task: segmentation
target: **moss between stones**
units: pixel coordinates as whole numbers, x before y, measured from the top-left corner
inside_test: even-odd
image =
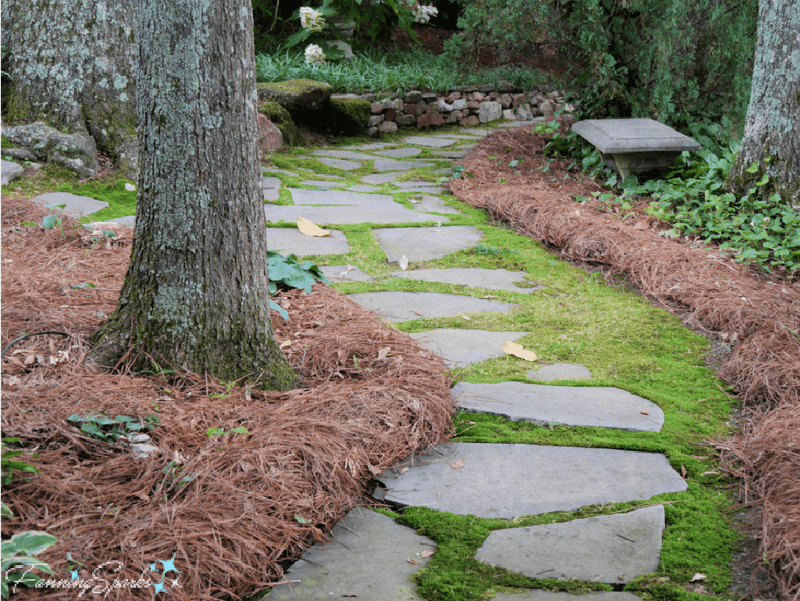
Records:
[[[282,133],[284,146],[305,146],[305,141],[300,133],[287,109],[277,102],[268,101],[259,103],[258,108],[258,112],[265,115],[269,120],[277,126]]]

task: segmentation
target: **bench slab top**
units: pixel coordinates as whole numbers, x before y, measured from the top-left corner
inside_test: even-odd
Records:
[[[702,147],[692,139],[657,121],[650,119],[596,119],[579,121],[572,126],[572,130],[580,135],[592,144],[603,154],[653,152],[671,152],[694,151],[698,150]]]

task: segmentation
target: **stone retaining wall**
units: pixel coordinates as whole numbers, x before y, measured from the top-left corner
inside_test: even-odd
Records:
[[[446,124],[457,124],[468,126],[500,120],[530,120],[535,117],[548,117],[561,108],[572,113],[573,107],[567,104],[563,93],[556,90],[545,92],[536,91],[522,92],[508,86],[478,86],[461,86],[452,90],[445,96],[413,90],[391,96],[378,95],[373,93],[360,95],[350,94],[332,96],[332,98],[360,98],[371,102],[371,114],[366,132],[371,137],[396,131],[401,127],[433,127]]]

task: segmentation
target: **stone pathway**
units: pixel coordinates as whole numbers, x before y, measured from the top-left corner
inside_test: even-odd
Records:
[[[409,170],[449,171],[448,165],[492,129],[462,129],[459,133],[409,136],[400,143],[380,143],[312,151],[323,172],[312,174],[265,167],[262,185],[265,201],[276,201],[285,188],[292,197],[293,205],[265,204],[269,249],[289,253],[332,257],[322,270],[334,284],[375,283],[375,275],[336,261],[336,256],[351,252],[347,236],[335,226],[347,224],[374,224],[371,236],[390,264],[407,260],[410,267],[380,277],[426,286],[526,295],[540,295],[542,287],[525,280],[526,272],[469,268],[429,269],[416,265],[478,246],[485,233],[474,226],[457,224],[464,213],[448,203],[441,184],[406,178]],[[661,454],[624,450],[517,444],[446,443],[380,474],[376,497],[397,507],[420,506],[460,515],[513,520],[521,516],[576,510],[591,505],[648,500],[661,493],[685,491],[688,485]],[[543,525],[492,531],[475,556],[477,561],[502,567],[534,579],[574,579],[620,585],[657,570],[665,521],[663,505],[628,512]],[[287,583],[275,587],[268,598],[304,601],[350,597],[379,601],[420,599],[411,578],[436,552],[436,544],[387,516],[359,507],[342,519],[328,535],[332,542],[314,544],[286,573]],[[464,410],[542,424],[616,429],[647,433],[661,431],[665,414],[650,401],[615,388],[587,386],[593,375],[581,364],[542,365],[526,374],[531,382],[459,383],[453,390],[454,400]],[[470,329],[469,322],[483,316],[515,310],[514,302],[442,292],[375,292],[353,293],[351,298],[393,322],[448,316],[464,318],[464,328],[436,328],[411,335],[427,347],[441,354],[450,365],[475,365],[504,355],[503,343],[521,338],[528,332]],[[100,209],[94,200],[53,193],[34,199],[49,206],[65,204],[71,214],[87,215]],[[581,601],[574,595],[527,588],[514,594],[497,593],[495,600]],[[297,229],[275,226],[295,222],[299,215],[332,230],[331,237],[305,237]],[[326,172],[331,167],[347,172],[368,167],[358,187]],[[589,601],[636,601],[630,592],[594,593]],[[303,178],[303,188],[285,186],[279,176]],[[586,380],[583,386],[559,386],[563,379],[573,384]],[[132,225],[133,217],[117,220]]]

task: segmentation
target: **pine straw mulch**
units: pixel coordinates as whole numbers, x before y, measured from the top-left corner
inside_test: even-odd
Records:
[[[766,559],[784,599],[800,600],[800,336],[800,284],[789,280],[761,275],[696,239],[669,240],[658,232],[671,227],[648,216],[644,210],[650,199],[642,198],[624,218],[618,209],[594,198],[580,205],[572,198],[602,189],[595,181],[567,169],[567,161],[555,160],[544,173],[548,160],[541,156],[548,139],[526,127],[495,133],[482,141],[460,164],[473,176],[449,182],[452,193],[473,206],[487,209],[495,220],[507,221],[516,231],[555,247],[564,259],[601,269],[610,284],[616,281],[613,274],[622,274],[649,300],[680,315],[688,325],[733,348],[721,367],[720,376],[733,386],[749,413],[742,431],[728,440],[712,442],[720,451],[726,469],[742,479],[741,500],[761,507],[761,539],[758,560]],[[511,168],[509,160],[523,156],[525,161]]]
[[[180,588],[170,585],[175,573],[165,575],[165,593],[180,601],[245,597],[280,580],[285,562],[318,540],[351,508],[364,501],[365,484],[375,475],[411,454],[449,438],[453,408],[446,364],[406,335],[381,324],[375,315],[326,286],[316,285],[311,296],[295,290],[278,299],[289,310],[289,323],[273,313],[278,341],[292,340],[283,352],[302,378],[304,388],[285,393],[229,388],[211,378],[188,374],[172,374],[170,385],[157,378],[94,371],[85,364],[86,339],[114,309],[128,261],[132,231],[121,227],[112,247],[92,249],[91,233],[65,218],[62,231],[20,225],[21,221],[39,223],[48,211],[24,199],[4,198],[2,209],[2,346],[24,332],[62,330],[70,336],[38,336],[16,343],[3,358],[2,435],[16,437],[39,458],[27,460],[42,470],[28,483],[18,476],[2,495],[17,517],[2,520],[3,537],[24,530],[43,530],[58,537],[58,543],[40,556],[63,580],[75,568],[83,581],[91,581],[94,569],[107,562],[120,562],[125,568],[113,575],[114,563],[99,571],[102,579],[162,580],[160,572],[150,573],[150,563],[174,558]],[[159,451],[146,458],[135,458],[124,441],[112,445],[87,437],[65,419],[89,411],[146,418],[152,414],[160,419],[149,435]],[[62,589],[20,589],[19,598],[73,599],[77,591]],[[153,588],[110,589],[109,599],[152,599]],[[231,429],[242,426],[250,433],[208,437],[209,428]],[[67,561],[67,553],[82,566]]]

